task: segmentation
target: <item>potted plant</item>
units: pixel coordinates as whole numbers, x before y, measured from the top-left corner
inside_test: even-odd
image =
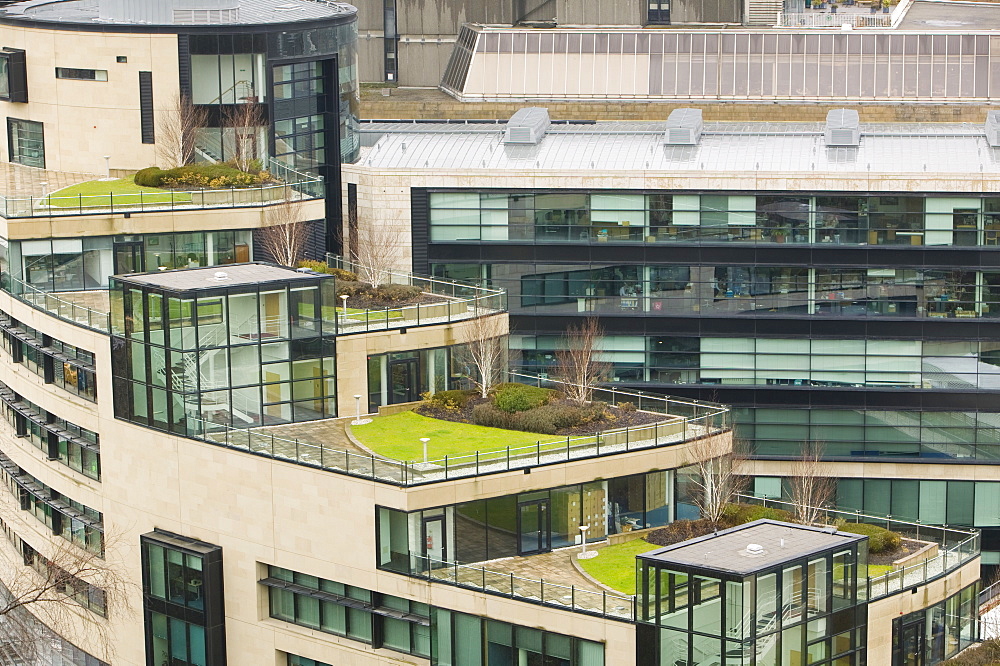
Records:
[[[830,5],[830,9],[831,13],[837,13],[837,10],[838,6],[836,1],[835,0],[831,0]]]
[[[881,0],[870,0],[870,14],[876,14],[881,4]]]
[[[890,13],[891,9],[891,0],[882,0],[882,11],[885,15],[886,14]]]

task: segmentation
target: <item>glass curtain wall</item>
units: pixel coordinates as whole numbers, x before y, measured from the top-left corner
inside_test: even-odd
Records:
[[[1000,460],[1000,414],[992,412],[956,412],[952,411],[813,409],[788,407],[780,409],[770,408],[739,408],[735,410],[736,435],[745,441],[752,442],[757,455],[798,457],[802,441],[822,441],[826,456],[849,457],[919,458],[931,463],[938,459],[959,459],[988,462]]]
[[[288,283],[261,283],[255,286],[176,292],[114,280],[112,358],[117,416],[134,422],[187,435],[197,434],[217,424],[238,428],[318,419],[336,415],[336,401],[334,325],[324,317],[333,317],[335,296],[331,280],[302,278]]]
[[[747,338],[605,335],[596,358],[610,365],[612,381],[666,384],[699,384],[741,386],[874,387],[890,389],[1000,390],[1000,346],[997,342],[848,339]],[[510,336],[510,349],[515,352],[513,365],[530,372],[553,372],[556,352],[565,341],[559,336]]]
[[[668,243],[697,241],[714,242],[853,245],[956,246],[997,245],[1000,241],[1000,198],[979,196],[931,197],[907,195],[775,194],[600,191],[508,192],[467,190],[429,193],[430,241],[435,242],[600,243]]]
[[[1000,317],[1000,271],[947,268],[836,268],[753,265],[595,264],[507,263],[493,264],[484,272],[479,265],[457,264],[433,264],[435,275],[484,281],[508,291],[511,313],[540,315],[587,314],[625,316],[776,316],[973,319]]]
[[[110,277],[116,274],[222,265],[251,261],[252,231],[246,230],[93,237],[70,239],[50,239],[11,241],[5,249],[6,263],[3,270],[43,291],[70,291],[108,288]]]

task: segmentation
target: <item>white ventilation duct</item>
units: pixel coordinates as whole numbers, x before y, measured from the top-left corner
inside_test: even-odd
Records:
[[[687,108],[679,108],[673,110],[667,118],[664,140],[665,145],[695,145],[699,143],[703,127],[702,113],[701,109]]]
[[[540,143],[551,123],[547,108],[537,107],[529,107],[518,110],[507,122],[504,138],[504,144],[536,144]]]
[[[985,125],[985,133],[988,144],[992,147],[1000,147],[1000,111],[992,110],[987,113]]]
[[[99,0],[99,17],[101,21],[131,23],[142,23],[160,25],[185,24],[209,24],[238,22],[240,0]]]
[[[833,109],[828,112],[825,127],[825,141],[827,146],[860,146],[860,125],[858,111],[850,109]]]

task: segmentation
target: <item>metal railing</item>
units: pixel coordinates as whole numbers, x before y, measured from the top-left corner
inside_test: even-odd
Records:
[[[149,212],[173,210],[193,210],[209,208],[234,208],[277,204],[285,200],[301,201],[324,198],[325,192],[322,177],[298,172],[273,159],[269,163],[270,172],[278,182],[246,188],[231,188],[157,191],[116,194],[112,192],[107,194],[61,196],[57,193],[25,197],[0,196],[0,216],[9,219],[98,214],[122,212]]]
[[[571,585],[524,577],[510,572],[493,571],[481,566],[460,564],[416,555],[410,557],[410,575],[436,582],[441,582],[478,591],[596,616],[628,622],[635,622],[635,596],[603,591],[599,592]]]
[[[36,309],[82,327],[106,333],[110,333],[110,312],[96,310],[61,297],[56,293],[41,290],[7,273],[3,273],[0,277],[0,288],[14,297]],[[78,294],[88,292],[66,292]]]
[[[882,575],[867,578],[867,599],[871,601],[911,588],[948,574],[980,555],[980,536],[978,531],[928,525],[915,522],[848,511],[833,509],[820,509],[821,522],[832,524],[839,519],[849,523],[863,523],[876,525],[900,534],[903,538],[929,542],[937,545],[936,554],[910,565],[900,566]],[[769,506],[795,512],[795,504],[791,502],[741,495],[738,500],[743,503]]]
[[[778,12],[777,27],[808,28],[835,28],[840,29],[844,24],[849,25],[853,28],[895,28],[900,22],[908,10],[912,0],[901,0],[889,13],[881,9],[874,13],[844,12],[833,13],[824,11],[807,10],[803,12]]]
[[[326,254],[327,266],[349,271],[358,275],[365,282],[381,285],[395,284],[418,287],[423,294],[440,297],[441,301],[400,307],[389,307],[377,309],[361,308],[351,313],[350,298],[345,309],[337,308],[334,320],[337,335],[448,323],[505,312],[507,306],[505,290],[451,280],[416,276],[410,273],[384,269],[374,269],[332,254]]]
[[[399,486],[409,487],[493,473],[506,472],[680,444],[729,429],[729,409],[723,406],[692,400],[682,400],[638,392],[596,388],[594,400],[613,396],[616,401],[641,403],[644,410],[666,414],[669,418],[652,424],[612,429],[595,434],[537,442],[533,445],[444,457],[423,462],[401,461],[292,437],[281,437],[280,426],[237,428],[195,418],[188,418],[190,436],[211,443],[268,457]],[[507,380],[546,386],[558,386],[558,382],[535,376],[508,372]],[[303,424],[295,424],[300,431]]]
[[[812,11],[808,10],[803,12],[779,12],[777,22],[778,27],[801,28],[835,28],[840,29],[844,24],[849,25],[853,28],[890,28],[892,24],[892,15],[888,13],[859,13],[847,12],[831,13],[823,11]]]

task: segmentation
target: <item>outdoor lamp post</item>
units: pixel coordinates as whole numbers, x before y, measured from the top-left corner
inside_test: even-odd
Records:
[[[423,462],[426,463],[428,462],[428,443],[430,440],[430,438],[421,438],[420,440],[423,446]]]
[[[343,312],[345,319],[347,316],[347,304],[348,298],[349,298],[347,294],[344,294],[339,297],[342,299],[343,303]]]
[[[586,533],[589,529],[589,525],[581,525],[579,528],[581,532],[581,540],[582,548],[581,552],[577,554],[577,559],[590,559],[598,555],[598,551],[592,551],[588,552],[586,548]]]
[[[351,425],[362,425],[366,424],[371,423],[372,419],[361,419],[361,408],[360,404],[362,396],[363,395],[357,394],[354,396],[356,403],[356,416],[355,420],[351,422]]]

